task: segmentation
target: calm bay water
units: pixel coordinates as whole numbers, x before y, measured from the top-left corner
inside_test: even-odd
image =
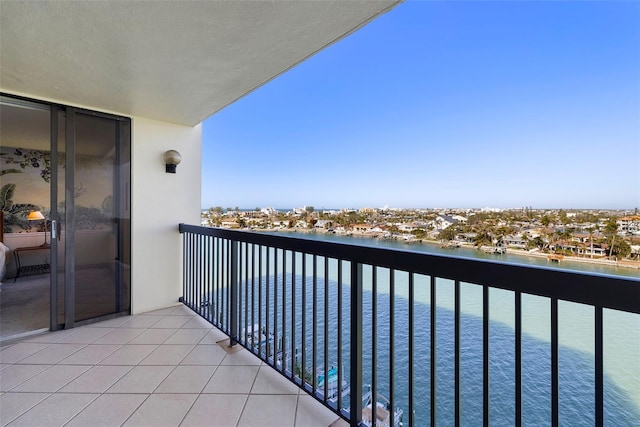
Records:
[[[430,311],[435,304],[437,312],[436,344],[437,352],[437,411],[438,425],[452,425],[454,391],[453,386],[453,283],[445,279],[437,279],[437,300],[433,306],[430,300],[428,277],[415,276],[415,379],[414,388],[416,425],[428,425],[430,402]],[[559,302],[559,335],[560,415],[561,425],[590,426],[594,424],[593,310],[579,304]],[[640,316],[604,310],[605,348],[605,424],[617,426],[640,426]],[[408,274],[395,272],[395,303],[390,307],[388,270],[378,268],[377,327],[377,380],[379,393],[389,396],[390,336],[394,338],[394,404],[402,408],[407,419],[408,379]],[[524,295],[523,300],[523,424],[534,426],[549,425],[551,416],[550,373],[550,305],[548,299]],[[507,426],[514,424],[514,325],[513,292],[491,289],[490,295],[490,416],[492,425]],[[462,420],[464,425],[482,425],[482,288],[476,285],[461,284],[461,386]],[[446,250],[434,245],[409,245],[398,242],[319,234],[297,235],[301,237],[477,258],[549,267],[547,260],[513,255],[490,255],[471,249]],[[328,366],[337,363],[337,261],[327,264]],[[372,338],[371,330],[372,316],[371,269],[364,268],[363,368],[365,385],[372,382],[371,350]],[[306,284],[307,312],[311,312],[314,298],[312,278],[307,270],[307,277],[296,276],[296,348],[301,348],[302,281]],[[562,262],[558,267],[604,274],[637,276],[639,271],[610,266]],[[318,333],[321,338],[324,333],[324,260],[319,260],[317,293]],[[348,325],[349,287],[344,285],[342,301],[344,309],[343,325]],[[307,347],[312,337],[311,319],[307,318]],[[320,345],[317,362],[322,367],[324,348]],[[342,346],[343,361],[348,359],[348,347]],[[292,306],[290,290],[284,306]],[[300,272],[301,258],[296,258],[296,272]],[[395,322],[394,329],[390,330],[391,312]],[[311,355],[307,353],[306,366],[311,365]],[[348,275],[343,272],[343,283],[348,283]],[[347,327],[343,342],[349,342]],[[284,313],[289,326],[290,313]],[[290,275],[285,279],[290,286],[292,279]]]

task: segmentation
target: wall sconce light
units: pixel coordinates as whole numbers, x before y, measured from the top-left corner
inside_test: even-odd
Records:
[[[181,162],[182,158],[179,152],[175,150],[169,150],[164,153],[163,157],[166,165],[166,173],[176,173],[176,169],[177,165]]]
[[[47,240],[47,236],[46,219],[42,213],[41,211],[30,211],[27,217],[28,222],[29,221],[40,221],[44,220],[44,228],[45,232],[44,243],[40,246],[43,247],[47,247],[48,245]]]

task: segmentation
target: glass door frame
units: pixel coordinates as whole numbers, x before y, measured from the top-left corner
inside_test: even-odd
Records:
[[[122,165],[123,150],[129,150],[125,155],[126,159],[130,159],[130,118],[73,107],[58,105],[50,105],[51,111],[51,215],[52,225],[51,229],[50,318],[50,330],[67,329],[86,324],[130,314],[130,304],[122,304],[123,298],[122,291],[125,279],[122,265],[117,266],[115,282],[116,290],[115,312],[81,321],[76,320],[76,293],[75,222],[75,200],[74,196],[76,163],[76,116],[80,114],[113,120],[117,123],[116,140],[116,163]],[[130,241],[122,241],[126,238],[123,226],[122,210],[130,211],[130,168],[126,175],[128,183],[123,185],[119,168],[114,175],[114,200],[116,208],[117,246],[117,254],[116,263],[122,264],[126,253],[130,253]],[[60,196],[58,189],[59,175],[59,131],[58,120],[61,113],[65,115],[64,144],[65,149],[64,158],[65,165],[64,176],[64,218],[61,217],[58,207]],[[64,295],[58,295],[59,277],[58,270],[64,262]],[[64,260],[59,260],[59,235],[64,227]],[[59,298],[63,298],[64,323],[59,323]]]

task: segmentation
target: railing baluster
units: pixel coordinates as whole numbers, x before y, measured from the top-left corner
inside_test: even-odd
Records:
[[[183,266],[182,277],[183,275],[182,292],[182,302],[185,303],[186,296],[187,276],[187,271],[189,271],[189,268],[187,260],[188,249],[187,248],[187,240],[190,233],[183,233],[182,238],[182,256],[183,260],[182,262]]]
[[[296,252],[292,251],[292,269],[291,276],[292,274],[291,289],[291,321],[290,325],[291,331],[291,346],[290,346],[292,354],[291,368],[291,372],[290,379],[295,380],[296,370],[297,347],[296,344],[296,336],[295,332],[296,328],[296,261]]]
[[[285,362],[287,348],[286,341],[287,332],[286,329],[286,290],[287,286],[286,281],[287,276],[286,267],[286,250],[282,250],[282,311],[281,320],[282,324],[281,331],[281,369],[284,373],[286,367]]]
[[[490,406],[489,391],[490,393],[490,357],[489,350],[489,322],[490,318],[489,307],[489,288],[487,285],[483,285],[483,425],[487,427],[489,426],[490,416],[489,410]]]
[[[197,312],[199,311],[199,307],[197,305],[197,296],[198,286],[199,276],[198,278],[199,255],[198,244],[200,237],[199,235],[194,235],[193,239],[194,257],[192,268],[193,282],[193,286],[192,284],[190,299],[193,310]]]
[[[342,328],[343,324],[342,320],[343,312],[343,294],[342,265],[343,261],[338,258],[338,268],[337,299],[338,297],[337,306],[337,313],[338,317],[337,322],[337,367],[338,371],[337,380],[338,393],[337,404],[337,410],[339,414],[343,408],[342,395],[343,367],[342,364]]]
[[[225,302],[226,312],[226,331],[230,336],[233,341],[233,335],[231,329],[230,330],[232,320],[231,317],[231,307],[230,305],[232,300],[231,296],[232,280],[232,260],[233,258],[231,254],[232,242],[227,239],[226,242],[226,260],[227,268],[226,285],[227,283],[226,292],[226,298]]]
[[[522,297],[521,292],[517,291],[515,293],[515,421],[516,427],[521,427],[522,423]]]
[[[391,425],[394,425],[395,411],[393,410],[394,406],[395,384],[395,348],[395,269],[389,269],[390,274],[389,317],[389,353],[389,400],[391,409],[390,414]],[[378,396],[372,396],[374,405]]]
[[[409,394],[408,398],[409,418],[409,426],[413,426],[415,424],[414,395],[414,333],[415,324],[414,311],[415,298],[414,273],[409,272],[409,305],[408,309],[409,325],[408,338],[409,356],[408,379]]]
[[[202,276],[201,271],[203,262],[202,255],[202,244],[203,236],[199,234],[196,239],[196,248],[197,258],[196,267],[194,271],[196,275],[196,286],[194,292],[194,303],[197,308],[197,311],[200,315],[202,312],[201,302],[202,282]]]
[[[274,338],[273,347],[273,362],[272,366],[276,367],[276,360],[279,352],[278,347],[279,340],[278,329],[278,290],[279,286],[278,271],[278,248],[274,248],[274,279],[273,283],[274,295],[274,309],[273,334]]]
[[[317,259],[316,255],[313,255],[312,273],[313,275],[312,290],[313,294],[312,303],[313,306],[312,311],[312,387],[314,395],[316,394],[317,390]]]
[[[191,243],[192,247],[193,259],[191,265],[191,272],[192,276],[189,300],[190,298],[191,307],[195,310],[197,310],[196,302],[195,298],[197,285],[197,276],[198,254],[198,249],[197,244],[199,237],[198,235],[193,235]]]
[[[372,370],[371,375],[371,393],[373,397],[377,396],[377,267],[372,265],[372,313],[371,320],[372,324],[371,359],[371,366]],[[372,419],[377,420],[377,406],[375,403],[372,407]]]
[[[189,305],[193,310],[193,297],[194,277],[195,249],[194,240],[196,236],[192,234],[189,241],[191,257],[190,266],[190,271],[189,269],[190,275],[189,286],[187,298]]]
[[[302,261],[302,266],[301,299],[301,338],[301,372],[300,372],[303,388],[307,389],[305,380],[306,372],[306,358],[307,354],[306,349],[306,319],[307,315],[306,300],[306,286],[307,282],[306,271],[306,253],[301,253]]]
[[[329,339],[329,281],[328,277],[329,273],[328,264],[328,257],[324,257],[324,308],[323,312],[324,316],[324,343],[323,347],[324,351],[323,359],[324,365],[324,390],[323,392],[325,401],[328,399],[328,388],[329,370],[328,361]]]
[[[604,382],[603,337],[603,306],[596,306],[595,309],[595,361],[594,359],[595,367],[595,422],[597,427],[603,426],[604,422]]]
[[[248,313],[249,303],[249,284],[248,286],[249,278],[249,257],[248,244],[249,243],[245,242],[244,247],[244,268],[245,272],[244,287],[244,320],[243,324],[244,328],[242,331],[243,336],[242,337],[245,342],[247,342],[252,333],[252,324],[249,328],[249,317]]]
[[[236,345],[238,338],[238,287],[239,289],[238,281],[239,277],[238,272],[238,242],[234,240],[235,241],[231,241],[231,247],[230,260],[231,268],[230,275],[231,279],[230,290],[231,294],[230,299],[230,346]]]
[[[259,244],[258,249],[258,314],[258,353],[259,357],[264,358],[262,341],[263,335],[262,333],[264,324],[263,323],[263,314],[262,310],[263,304],[263,290],[262,283],[263,285],[262,272],[262,260],[263,246]],[[254,334],[255,337],[255,331]]]
[[[251,351],[255,352],[255,334],[256,334],[254,326],[256,325],[255,319],[256,311],[256,296],[255,275],[256,253],[256,245],[251,243],[251,254],[252,252],[251,261]]]
[[[210,321],[210,315],[211,299],[210,290],[211,282],[210,277],[211,255],[209,247],[210,237],[206,236],[204,239],[204,261],[205,267],[204,271],[205,279],[204,277],[205,285],[205,294],[204,309],[205,313],[204,317]]]
[[[430,404],[431,408],[430,413],[430,424],[432,427],[436,426],[436,409],[437,405],[436,392],[436,278],[432,275],[430,278]]]
[[[461,335],[460,312],[461,308],[460,293],[460,283],[457,279],[454,283],[454,390],[454,422],[455,426],[460,426],[461,404],[460,395],[461,369],[460,362],[461,364],[460,345]]]
[[[271,346],[272,346],[270,321],[271,303],[270,280],[270,248],[266,246],[266,285],[265,283],[266,291],[266,304],[265,335],[266,342],[265,345],[265,359],[268,359],[271,355]]]
[[[190,237],[192,233],[185,233],[183,243],[184,252],[183,257],[183,276],[184,280],[182,298],[183,296],[183,303],[189,307],[188,297],[189,299],[188,291],[189,287],[191,255],[190,246]]]
[[[351,336],[350,349],[350,422],[351,426],[358,426],[362,419],[362,389],[363,385],[362,380],[362,346],[363,330],[362,325],[363,315],[362,306],[363,294],[362,273],[363,265],[351,262],[351,295],[350,332]],[[373,396],[374,406],[377,398]]]
[[[223,255],[221,243],[221,238],[216,238],[217,253],[216,262],[216,272],[217,276],[216,287],[216,291],[217,297],[215,317],[216,319],[216,325],[221,329],[223,329],[221,323],[222,319],[221,315],[223,308],[221,285],[222,285],[222,269]]]
[[[551,302],[551,392],[552,418],[551,422],[553,427],[557,427],[559,424],[559,368],[558,339],[558,300],[552,297]]]

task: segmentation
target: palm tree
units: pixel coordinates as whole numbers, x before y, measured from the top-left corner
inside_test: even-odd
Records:
[[[590,244],[590,258],[593,258],[593,235],[595,230],[593,226],[591,227],[590,227],[586,230],[589,232]]]
[[[488,224],[483,224],[476,229],[476,235],[474,239],[474,243],[478,248],[486,244],[491,246],[493,243],[492,235],[493,233],[493,227]]]
[[[610,250],[609,257],[612,257],[614,245],[615,243],[615,238],[617,234],[618,226],[617,222],[613,219],[612,219],[605,225],[604,234],[611,237]]]

